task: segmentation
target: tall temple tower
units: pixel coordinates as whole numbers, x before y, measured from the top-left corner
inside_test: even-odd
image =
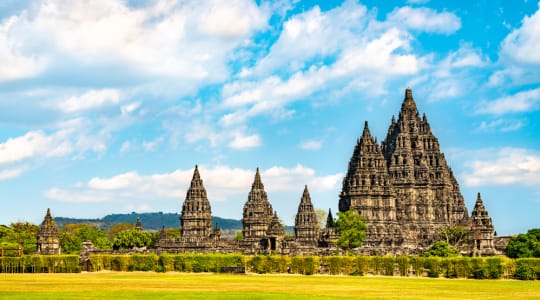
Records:
[[[476,202],[470,220],[469,228],[470,244],[472,248],[471,254],[474,256],[488,256],[496,254],[493,242],[494,232],[494,228],[491,217],[489,215],[482,201],[480,193],[478,193]]]
[[[397,220],[396,203],[396,195],[393,189],[391,181],[388,174],[387,165],[377,141],[373,137],[370,132],[367,121],[366,120],[361,138],[358,140],[349,163],[347,174],[343,181],[342,191],[340,195],[339,207],[340,211],[344,211],[352,209],[356,210],[359,214],[366,218],[366,224],[368,228],[366,239],[364,242],[365,247],[377,249],[383,247],[391,247],[400,243],[402,238],[400,232]]]
[[[212,233],[212,216],[211,209],[203,183],[199,173],[198,166],[195,166],[193,177],[184,202],[182,207],[182,211],[180,219],[181,223],[181,241],[188,244],[192,247],[204,247],[209,240],[210,236]]]
[[[40,229],[37,235],[37,254],[61,254],[60,239],[59,233],[57,227],[51,214],[48,208],[45,216],[40,226]]]
[[[357,142],[349,164],[347,175],[344,179],[339,205],[340,211],[354,209],[367,219],[368,230],[364,248],[373,250],[370,254],[403,253],[418,252],[427,247],[438,238],[442,226],[466,226],[468,222],[468,213],[457,182],[440,149],[438,140],[433,134],[425,114],[420,118],[411,89],[407,87],[398,120],[393,116],[386,138],[380,147],[370,133],[366,122],[362,136]]]
[[[258,168],[257,168],[253,184],[248,196],[248,199],[243,208],[243,217],[242,221],[243,227],[242,233],[243,235],[243,239],[247,241],[252,240],[259,240],[267,235],[267,231],[273,218],[273,210],[271,205],[268,200],[267,194],[265,191]]]
[[[386,139],[382,144],[382,152],[387,162],[388,170],[396,195],[396,204],[397,218],[403,230],[404,244],[401,246],[413,248],[427,247],[437,238],[441,227],[448,226],[466,226],[468,222],[468,213],[457,182],[440,149],[438,140],[433,134],[425,114],[420,118],[412,93],[411,89],[407,87],[397,123],[393,117]]]
[[[295,233],[296,241],[304,245],[317,246],[318,241],[319,237],[319,224],[317,218],[309,193],[307,184],[304,189],[302,197],[300,203],[298,207],[298,211],[295,218],[295,225],[294,229]]]

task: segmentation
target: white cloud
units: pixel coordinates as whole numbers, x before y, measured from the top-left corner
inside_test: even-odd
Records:
[[[454,14],[447,12],[438,12],[429,8],[421,8],[403,7],[394,10],[388,15],[387,19],[401,27],[405,27],[410,29],[428,32],[448,34],[452,34],[453,33],[461,28],[461,19]]]
[[[26,168],[24,167],[20,167],[18,168],[12,169],[8,169],[0,170],[0,181],[9,179],[14,178],[19,176],[26,171]]]
[[[300,144],[300,148],[306,150],[313,151],[318,150],[322,147],[323,141],[321,140],[309,140],[305,141]]]
[[[504,148],[495,152],[491,149],[486,151],[495,154],[490,156],[493,159],[488,159],[484,158],[476,159],[466,162],[467,170],[461,176],[464,180],[465,185],[470,186],[493,185],[515,185],[536,186],[540,185],[540,154],[526,149],[516,148]]]
[[[60,131],[52,135],[48,135],[41,131],[31,131],[22,136],[14,138],[10,138],[5,142],[0,144],[0,164],[12,163],[39,156],[46,157],[56,157],[65,155],[72,152],[72,145],[65,140],[66,137],[69,132],[64,131]]]
[[[490,77],[487,85],[491,87],[496,87],[510,84],[518,86],[523,86],[533,84],[538,84],[540,81],[540,41],[538,37],[540,34],[540,4],[539,9],[531,16],[525,16],[522,20],[521,26],[510,32],[500,44],[499,61],[500,69],[495,71]]]
[[[5,81],[14,80],[22,78],[31,77],[41,72],[44,68],[46,64],[45,60],[43,58],[32,56],[26,56],[23,50],[19,44],[12,40],[11,30],[19,21],[19,17],[12,17],[5,20],[0,25],[0,82]]]
[[[261,145],[261,140],[259,136],[260,135],[255,134],[251,135],[244,135],[241,133],[236,133],[234,136],[233,140],[229,143],[229,147],[235,149],[248,149],[257,147]]]
[[[30,8],[0,24],[0,80],[24,78],[49,71],[58,72],[67,77],[92,75],[98,72],[104,77],[138,84],[141,78],[147,80],[157,78],[156,83],[162,82],[163,78],[175,81],[182,79],[182,86],[174,93],[188,93],[200,85],[224,80],[228,74],[227,59],[236,48],[242,46],[254,32],[264,29],[270,16],[268,9],[249,0],[221,1],[161,1],[149,2],[141,7],[129,7],[125,0],[95,1],[75,0],[71,1],[53,0],[41,0]]]
[[[536,65],[540,64],[540,39],[537,38],[540,36],[540,8],[531,16],[525,16],[523,20],[520,28],[515,29],[505,38],[501,44],[501,54],[519,63],[526,64]]]
[[[495,131],[508,132],[519,130],[521,128],[525,125],[525,122],[521,120],[508,120],[500,118],[495,120],[487,122],[488,121],[482,121],[480,125],[477,130],[478,131],[487,132],[495,130]]]
[[[476,111],[479,113],[500,115],[504,114],[525,112],[537,110],[540,103],[540,87],[535,89],[529,90],[519,92],[513,95],[502,97],[492,101],[481,101],[478,106]]]
[[[164,139],[164,137],[162,136],[160,136],[155,139],[151,141],[143,142],[143,147],[145,150],[146,151],[150,152],[154,151],[163,143]]]
[[[169,173],[146,175],[141,175],[136,172],[128,172],[108,178],[101,178],[97,177],[90,179],[87,183],[77,184],[68,189],[52,188],[44,192],[47,198],[62,202],[79,203],[94,202],[129,203],[135,205],[140,202],[162,199],[183,200],[193,174],[193,169],[179,170]],[[314,170],[297,164],[294,168],[272,167],[266,170],[261,170],[261,176],[267,192],[291,192],[298,193],[304,184],[308,184],[313,191],[326,191],[336,189],[343,176],[341,173],[319,177]],[[210,201],[230,201],[234,199],[244,199],[249,192],[254,176],[255,171],[225,166],[217,166],[209,168],[202,166],[198,167]]]
[[[241,124],[256,116],[263,115],[286,115],[291,113],[285,108],[289,103],[303,99],[317,92],[328,88],[337,89],[349,88],[353,86],[361,86],[361,90],[366,93],[379,93],[383,84],[392,77],[413,74],[419,71],[422,64],[422,60],[411,54],[402,53],[409,49],[409,36],[402,31],[392,28],[370,40],[363,39],[357,40],[363,44],[352,46],[342,50],[340,55],[332,65],[313,66],[304,71],[298,71],[292,74],[286,79],[273,75],[259,81],[242,80],[225,85],[222,92],[224,110],[234,108],[233,112],[227,113],[221,118],[220,123],[226,126]]]
[[[120,91],[113,89],[103,89],[101,90],[91,90],[79,96],[71,97],[59,103],[58,106],[59,109],[65,112],[70,113],[101,108],[101,107],[118,104],[121,100]]]

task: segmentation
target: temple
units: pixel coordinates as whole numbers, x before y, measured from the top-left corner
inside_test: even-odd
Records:
[[[50,210],[48,208],[45,216],[40,226],[40,229],[37,235],[37,247],[36,252],[39,254],[43,254],[47,255],[54,254],[61,254],[60,240],[60,236],[57,227],[51,214]]]

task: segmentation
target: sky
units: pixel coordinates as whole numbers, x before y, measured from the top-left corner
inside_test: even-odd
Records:
[[[289,0],[269,1],[231,0],[225,1],[123,0],[2,0],[0,8],[0,225],[18,221],[41,222],[48,207],[54,216],[95,218],[114,213],[147,212],[179,212],[196,164],[199,168],[215,216],[239,219],[258,166],[272,206],[285,223],[292,224],[306,183],[316,208],[337,210],[338,197],[348,162],[366,120],[378,141],[384,140],[393,115],[398,115],[406,87],[411,87],[420,113],[425,113],[458,182],[470,213],[479,191],[499,235],[517,233],[540,226],[540,2],[530,1],[302,1]]]

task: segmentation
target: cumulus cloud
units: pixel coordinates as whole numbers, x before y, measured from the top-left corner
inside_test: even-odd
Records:
[[[76,0],[67,2],[58,0],[42,0],[18,15],[3,21],[0,28],[0,80],[30,77],[49,71],[62,73],[66,76],[84,76],[89,72],[100,72],[109,79],[121,80],[132,78],[132,84],[138,84],[141,78],[150,79],[157,78],[184,79],[183,90],[190,90],[199,85],[222,80],[228,75],[227,59],[234,49],[241,46],[255,32],[265,27],[269,17],[268,9],[248,0],[222,1],[164,1],[148,2],[139,7],[130,7],[124,0],[90,1]]]
[[[501,44],[501,54],[519,63],[536,65],[540,64],[540,41],[538,37],[540,34],[540,8],[531,16],[525,16],[520,27],[514,30],[505,38]]]
[[[522,20],[521,26],[511,31],[500,44],[499,61],[501,68],[495,71],[489,78],[488,85],[494,87],[503,85],[510,83],[519,86],[530,84],[536,84],[540,82],[540,40],[537,38],[540,33],[540,7],[532,16],[525,16]]]
[[[362,38],[357,38],[358,44],[342,50],[335,62],[329,65],[313,65],[305,71],[298,71],[284,79],[278,76],[273,75],[257,81],[245,79],[225,85],[222,91],[223,100],[222,105],[224,109],[234,109],[234,111],[226,114],[221,118],[220,123],[227,126],[244,123],[251,118],[261,115],[276,115],[290,114],[290,110],[284,108],[289,104],[303,99],[327,88],[340,89],[346,89],[355,86],[365,92],[380,93],[380,86],[392,77],[413,74],[419,71],[423,63],[421,59],[412,54],[402,53],[409,49],[410,38],[405,32],[392,28],[369,40]]]
[[[69,188],[51,188],[44,193],[47,198],[58,201],[76,203],[99,202],[108,202],[112,203],[121,202],[137,203],[143,201],[151,201],[157,199],[167,199],[178,200],[184,198],[193,174],[193,169],[186,170],[176,170],[170,173],[143,175],[133,171],[106,178],[95,177],[84,183],[78,183]],[[343,176],[342,173],[323,176],[316,174],[315,170],[301,165],[290,168],[274,166],[266,170],[261,170],[261,175],[267,192],[298,192],[304,184],[308,184],[313,191],[325,191],[335,189]],[[249,192],[254,176],[254,170],[235,168],[221,165],[212,167],[198,166],[210,201],[229,201],[234,198],[244,198]]]
[[[24,135],[14,138],[10,138],[5,142],[0,144],[0,164],[12,163],[39,156],[44,157],[56,157],[65,155],[72,152],[72,145],[66,141],[66,138],[69,133],[68,131],[61,131],[51,135],[48,135],[41,131],[30,131]]]
[[[513,185],[536,186],[540,185],[540,154],[527,149],[517,148],[504,148],[494,152],[491,149],[490,152],[494,154],[492,159],[484,158],[476,159],[466,162],[467,169],[461,176],[464,180],[465,185],[470,186],[493,185]]]
[[[504,114],[525,112],[538,110],[540,102],[540,88],[530,90],[522,91],[512,95],[499,98],[492,101],[481,101],[477,108],[476,113],[501,115]]]
[[[101,90],[91,90],[79,96],[71,97],[63,101],[58,104],[58,108],[63,111],[69,113],[83,111],[87,110],[98,109],[105,106],[118,104],[121,100],[120,91],[113,89],[103,89]],[[130,108],[128,107],[124,109],[129,112]]]
[[[414,30],[437,33],[449,34],[453,33],[461,28],[461,19],[454,14],[447,12],[438,12],[429,8],[423,8],[401,7],[391,12],[388,16],[388,21],[395,23],[401,27],[402,26]]]
[[[257,147],[261,145],[261,140],[259,136],[260,135],[255,134],[251,135],[244,135],[240,133],[236,133],[234,136],[233,140],[229,143],[229,147],[235,149],[246,149],[253,148]]]

